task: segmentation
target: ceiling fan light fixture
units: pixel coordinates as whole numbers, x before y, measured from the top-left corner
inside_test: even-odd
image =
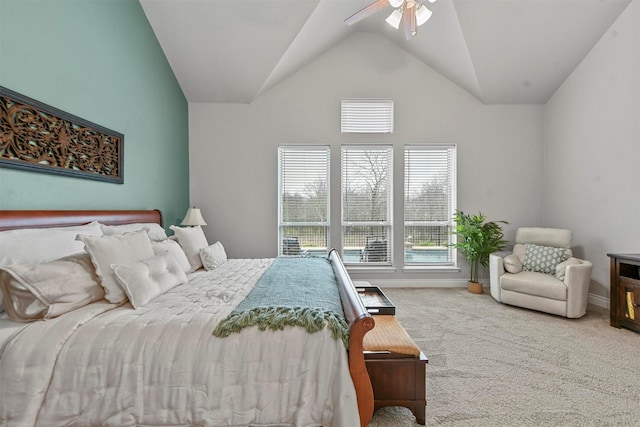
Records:
[[[400,24],[402,17],[402,13],[399,9],[395,9],[388,17],[386,20],[387,23],[396,29],[399,29]]]
[[[425,5],[422,5],[418,8],[417,8],[415,12],[416,20],[417,25],[420,26],[427,22],[431,16],[432,15],[432,11],[428,9]]]
[[[404,2],[404,0],[389,0],[389,4],[394,8],[399,8]]]

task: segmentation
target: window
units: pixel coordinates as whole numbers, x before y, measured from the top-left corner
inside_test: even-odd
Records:
[[[279,163],[279,234],[278,239],[279,255],[326,254],[328,246],[329,214],[329,146],[281,146],[278,151]]]
[[[388,146],[365,147],[361,146],[343,146],[342,154],[342,256],[345,263],[350,264],[359,263],[390,264],[392,259],[392,147]]]
[[[405,146],[404,199],[404,259],[406,265],[454,265],[454,249],[448,246],[453,241],[451,233],[456,205],[456,145],[433,146],[429,145],[417,146]]]
[[[341,133],[392,133],[394,122],[394,104],[393,100],[360,99],[362,100],[342,100],[341,105]]]

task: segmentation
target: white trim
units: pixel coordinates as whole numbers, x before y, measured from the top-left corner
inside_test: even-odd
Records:
[[[592,304],[599,307],[607,309],[610,309],[610,299],[602,296],[590,293],[589,292],[588,299],[588,303]]]
[[[353,283],[368,281],[371,285],[386,288],[422,288],[426,289],[431,288],[467,288],[467,280],[461,279],[446,279],[448,280],[437,279],[381,279],[368,277],[366,278],[355,278]],[[610,309],[610,300],[602,296],[590,293],[588,297],[588,302],[593,305],[606,309]],[[488,292],[488,286],[483,283],[483,288]]]
[[[355,277],[354,281],[367,281],[376,286],[392,288],[467,288],[467,279],[387,279],[381,279],[370,277],[360,279]]]
[[[344,264],[349,274],[360,274],[364,273],[369,274],[391,274],[396,272],[396,268],[392,266],[384,266],[376,267],[378,266],[351,264]]]
[[[401,270],[405,273],[423,273],[427,272],[432,273],[440,273],[438,272],[449,273],[460,272],[462,269],[453,265],[434,265],[418,264],[413,265],[405,265]]]

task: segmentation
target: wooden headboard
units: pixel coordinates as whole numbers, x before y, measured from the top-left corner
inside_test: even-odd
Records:
[[[80,225],[95,221],[105,224],[115,225],[133,223],[157,223],[162,225],[162,219],[160,210],[0,210],[0,231],[12,229],[29,228],[43,228],[48,227]]]

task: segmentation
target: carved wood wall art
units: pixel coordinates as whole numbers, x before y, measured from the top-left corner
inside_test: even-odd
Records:
[[[39,102],[0,86],[0,167],[28,170],[32,171],[59,174],[123,184],[124,136],[121,134]]]

